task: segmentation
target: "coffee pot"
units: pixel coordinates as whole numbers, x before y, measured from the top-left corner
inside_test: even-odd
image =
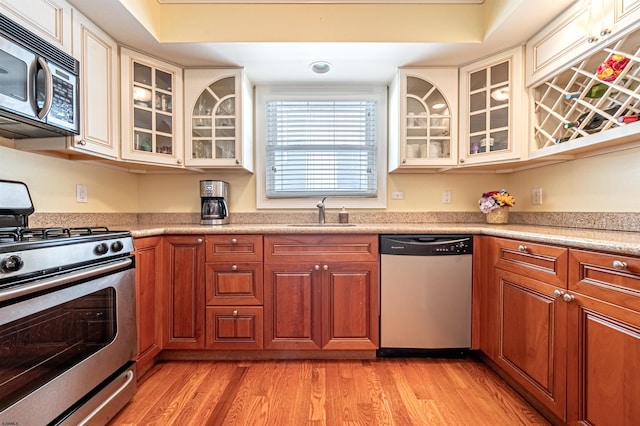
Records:
[[[200,180],[201,216],[200,224],[205,225],[220,225],[229,223],[229,214],[226,201],[228,197],[228,183],[223,181],[211,180]]]

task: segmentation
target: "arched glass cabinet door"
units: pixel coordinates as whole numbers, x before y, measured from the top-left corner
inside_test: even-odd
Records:
[[[236,124],[237,120],[236,109],[236,82],[234,76],[217,80],[205,87],[195,102],[192,112],[191,121],[191,159],[236,159]]]
[[[405,126],[406,130],[404,152],[406,163],[427,160],[450,158],[451,154],[451,108],[442,92],[428,80],[413,76],[406,76],[406,97]]]

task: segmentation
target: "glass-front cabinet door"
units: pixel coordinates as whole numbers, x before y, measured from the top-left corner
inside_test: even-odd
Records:
[[[390,88],[390,120],[389,124],[390,136],[389,170],[404,169],[410,170],[457,165],[457,104],[458,92],[457,69],[421,69],[407,68],[400,69]]]
[[[522,72],[522,48],[518,47],[500,55],[489,58],[462,68],[460,72],[461,77],[460,164],[464,165],[521,159],[521,146],[525,143],[526,127],[522,111],[526,110],[523,100],[524,86]]]
[[[186,69],[185,74],[185,106],[187,115],[185,129],[185,163],[189,166],[219,168],[242,168],[252,171],[253,167],[252,161],[251,100],[251,87],[245,77],[242,69]]]
[[[123,110],[122,125],[123,159],[150,163],[183,166],[183,149],[180,141],[181,127],[182,70],[169,64],[165,64],[122,48],[121,56],[122,70],[122,106]]]

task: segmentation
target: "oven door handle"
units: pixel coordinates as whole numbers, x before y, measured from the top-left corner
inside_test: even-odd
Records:
[[[15,298],[29,295],[38,292],[54,288],[78,281],[91,278],[99,275],[124,269],[133,263],[132,257],[114,262],[93,267],[61,276],[46,279],[23,286],[15,288],[11,288],[0,291],[0,302],[10,300]]]

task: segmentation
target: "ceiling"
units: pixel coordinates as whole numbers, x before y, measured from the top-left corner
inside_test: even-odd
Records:
[[[217,67],[242,66],[255,84],[290,82],[310,83],[333,82],[388,83],[398,67],[417,66],[440,67],[457,67],[524,42],[571,4],[573,0],[321,0],[149,0],[67,0],[76,8],[122,44],[184,67]],[[313,74],[308,64],[319,60],[330,62],[334,66],[328,74]]]

